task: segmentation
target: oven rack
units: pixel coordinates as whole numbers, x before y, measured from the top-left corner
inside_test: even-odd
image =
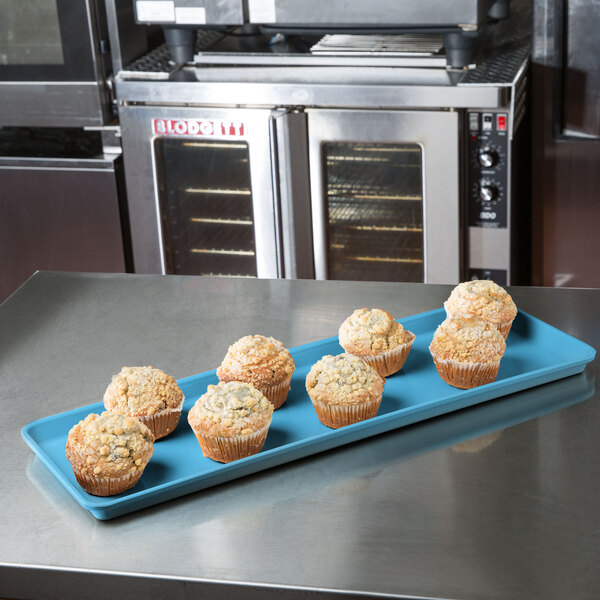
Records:
[[[361,228],[374,228],[393,227],[406,231],[413,230],[423,232],[422,214],[420,210],[410,210],[415,207],[408,206],[409,210],[390,210],[389,203],[358,203],[336,198],[329,201],[328,219],[331,225],[349,227],[354,229]]]

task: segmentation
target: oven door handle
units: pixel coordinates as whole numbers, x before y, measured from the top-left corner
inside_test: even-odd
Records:
[[[271,146],[273,170],[274,208],[276,216],[279,255],[278,260],[280,275],[287,279],[314,279],[314,268],[308,154],[308,144],[306,114],[298,110],[280,110],[273,112],[271,120]]]

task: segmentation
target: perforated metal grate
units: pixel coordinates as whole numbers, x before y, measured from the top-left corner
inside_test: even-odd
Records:
[[[121,74],[128,79],[168,79],[171,74],[178,68],[171,59],[170,51],[165,43],[161,45],[124,68]],[[199,30],[197,36],[195,52],[203,52],[225,37],[224,33],[212,30]]]
[[[479,48],[475,58],[477,68],[466,72],[459,85],[504,84],[509,85],[513,83],[523,64],[530,54],[531,48],[531,30],[532,16],[530,4],[523,1],[517,2],[513,1],[510,5],[511,15],[509,19],[487,25],[478,43]]]

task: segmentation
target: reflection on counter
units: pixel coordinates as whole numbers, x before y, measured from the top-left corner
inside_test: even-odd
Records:
[[[243,513],[250,512],[290,500],[289,490],[301,491],[294,498],[309,497],[316,493],[335,493],[335,489],[364,493],[370,482],[385,468],[424,453],[450,447],[457,455],[478,452],[501,442],[503,432],[509,428],[572,406],[591,398],[595,392],[595,379],[586,371],[580,374],[419,423],[401,428],[372,438],[297,461],[171,501],[165,505],[142,510],[118,519],[133,520],[168,507],[189,512],[190,525],[206,523],[215,518],[225,518],[234,512],[239,513],[240,489],[244,498]],[[37,457],[32,457],[27,466],[27,476],[45,498],[62,517],[73,512],[81,512],[74,501],[65,502],[65,490],[49,474]],[[328,474],[319,480],[303,474],[308,461],[316,468],[325,468]],[[267,479],[283,476],[297,479],[296,485],[279,486],[266,483]],[[360,480],[361,484],[357,486],[352,482]],[[94,523],[95,519],[85,520]]]
[[[503,429],[500,429],[483,435],[451,446],[451,448],[454,452],[461,453],[476,453],[490,446],[502,435]]]

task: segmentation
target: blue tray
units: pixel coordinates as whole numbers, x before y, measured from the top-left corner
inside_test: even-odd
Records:
[[[25,426],[22,431],[23,439],[80,505],[98,519],[109,519],[265,469],[426,419],[582,372],[586,364],[595,358],[595,350],[590,346],[523,312],[517,315],[507,342],[507,349],[495,382],[469,390],[459,390],[444,383],[438,375],[428,350],[435,328],[445,319],[445,310],[439,309],[399,320],[402,324],[417,336],[403,370],[387,379],[381,406],[377,417],[336,430],[329,429],[319,422],[304,387],[305,378],[311,366],[324,355],[342,353],[337,336],[290,349],[296,365],[289,394],[285,404],[275,412],[265,445],[259,454],[227,464],[218,463],[204,457],[187,421],[187,413],[209,384],[219,382],[214,370],[178,380],[186,398],[180,423],[174,432],[155,444],[155,452],[139,482],[129,491],[113,497],[95,497],[85,492],[77,483],[65,454],[66,438],[71,427],[90,413],[104,410],[101,402],[37,420]]]

